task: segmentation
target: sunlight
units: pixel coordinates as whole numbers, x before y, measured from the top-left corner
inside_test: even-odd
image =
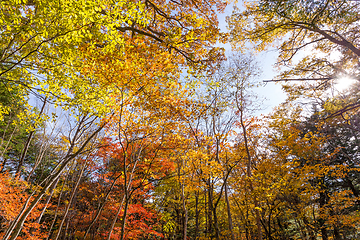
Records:
[[[340,77],[335,81],[335,85],[334,86],[336,90],[340,92],[348,88],[358,80],[356,80],[348,76],[342,76]]]

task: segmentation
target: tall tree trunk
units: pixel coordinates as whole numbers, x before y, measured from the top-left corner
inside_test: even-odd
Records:
[[[111,226],[107,240],[110,240],[112,232],[116,223],[118,216],[122,208],[122,206],[125,199],[126,201],[126,194],[128,194],[132,183],[132,180],[133,176],[137,163],[138,160],[136,160],[132,169],[129,181],[128,181],[125,192],[120,205],[118,209],[117,214],[115,216]]]
[[[197,239],[199,234],[199,213],[200,211],[198,210],[199,194],[197,191],[195,194],[195,239]]]
[[[216,236],[215,234],[217,240],[220,240],[220,232],[219,228],[217,214],[215,206],[213,209],[214,222],[215,232]]]
[[[213,221],[212,218],[212,203],[210,203],[210,197],[211,193],[210,192],[212,191],[210,185],[210,180],[208,180],[208,186],[209,186],[206,193],[207,201],[207,205],[206,203],[207,209],[207,233],[211,235],[213,231],[212,226]]]
[[[59,227],[57,235],[55,239],[56,240],[58,240],[59,237],[64,223],[67,218],[68,213],[73,201],[73,200],[78,188],[78,186],[80,182],[86,166],[86,162],[84,162],[80,172],[76,183],[73,189],[68,203],[65,210],[64,215]]]
[[[240,111],[240,121],[243,132],[244,141],[245,145],[246,152],[248,160],[247,165],[247,176],[249,179],[249,189],[252,193],[254,191],[252,182],[250,178],[252,177],[251,165],[252,159],[249,148],[247,136],[247,130],[244,123],[243,116],[243,111]],[[258,240],[262,240],[262,231],[260,217],[259,205],[256,197],[254,197],[255,213],[256,217],[256,222],[258,234]]]
[[[50,192],[46,200],[46,203],[40,215],[37,220],[37,223],[40,223],[43,215],[44,214],[51,199],[53,194],[54,190],[58,183],[60,178],[58,178],[50,188]]]
[[[247,130],[244,122],[245,100],[244,91],[245,85],[244,87],[245,82],[242,80],[237,86],[235,101],[236,99],[236,104],[240,117],[240,123],[243,134],[242,133],[243,136],[245,147],[246,154],[248,159],[247,164],[247,169],[246,173],[248,178],[250,192],[254,191],[252,180],[251,182],[252,172],[251,168],[252,166],[252,157],[250,153],[250,149],[248,141]],[[261,220],[259,208],[259,204],[256,197],[254,195],[253,202],[254,200],[255,212],[255,216],[257,228],[257,235],[258,240],[262,240],[262,233]]]
[[[126,164],[126,154],[124,154],[124,166],[123,164],[124,170],[123,172],[124,176],[124,186],[125,204],[122,224],[121,231],[120,240],[123,240],[124,238],[126,221],[127,217],[127,212],[130,200],[131,200],[131,196],[133,192],[130,192],[131,184],[132,184],[133,176],[142,152],[143,148],[140,148],[138,152],[134,157],[133,155],[133,165],[131,170],[129,174],[129,180],[128,178],[128,174],[127,170],[129,165]],[[122,145],[124,150],[125,150],[124,146]]]
[[[227,183],[225,183],[225,199],[227,208],[228,220],[229,228],[231,235],[231,239],[234,240],[235,240],[235,238],[233,230],[233,226],[231,212],[230,203],[228,197],[228,190]]]
[[[114,218],[111,226],[109,232],[107,239],[108,240],[110,240],[112,233],[113,230],[115,226],[118,216],[119,215],[123,205],[125,197],[125,195],[124,195],[119,207]]]
[[[326,227],[325,223],[325,219],[321,218],[317,221],[319,221],[320,227],[322,238],[324,240],[328,240],[328,236]],[[320,208],[324,207],[324,206],[326,203],[326,193],[321,190],[320,195]]]
[[[334,239],[337,240],[342,240],[342,238],[340,234],[339,229],[337,226],[334,226]]]
[[[183,213],[183,240],[186,240],[187,238],[187,228],[188,216],[188,212],[186,206],[185,199],[184,188],[184,184],[182,184],[182,192],[181,192]]]
[[[70,172],[68,172],[68,173],[61,188],[61,189],[58,200],[57,206],[55,212],[54,218],[50,227],[49,230],[48,236],[46,240],[47,240],[51,239],[53,232],[52,230],[56,222],[57,218],[57,216],[59,208],[61,201],[62,196],[64,189],[64,187],[70,174]]]
[[[209,223],[208,225],[209,221],[208,206],[207,194],[207,190],[205,189],[204,193],[205,205],[205,235],[207,238],[207,234],[209,233]]]
[[[209,208],[209,212],[211,212],[213,217],[214,221],[209,220],[210,224],[209,225],[214,227],[215,231],[215,236],[217,240],[221,239],[220,238],[220,235],[218,226],[218,222],[217,218],[216,209],[214,206],[213,201],[214,201],[213,196],[213,187],[211,186],[209,186],[208,199],[209,198],[208,202]],[[210,180],[209,182],[209,185],[211,184]]]
[[[120,240],[123,240],[124,238],[125,231],[125,227],[127,215],[128,206],[130,198],[129,200],[129,196],[126,196],[125,199],[125,204],[123,216],[122,226],[121,227],[121,231]]]

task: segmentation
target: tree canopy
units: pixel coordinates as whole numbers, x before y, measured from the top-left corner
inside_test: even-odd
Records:
[[[359,111],[360,103],[358,82],[341,93],[331,94],[329,89],[336,79],[346,75],[359,80],[359,3],[355,1],[322,0],[318,1],[289,0],[246,1],[242,7],[236,6],[227,18],[229,33],[219,28],[218,16],[230,2],[219,0],[150,0],[128,1],[108,0],[56,1],[40,0],[10,0],[0,2],[0,235],[1,239],[108,239],[240,239],[253,240],[318,239],[329,240],[358,239],[360,230],[359,202],[360,198],[359,157],[360,126]],[[260,86],[261,67],[250,52],[258,52],[273,48],[279,49],[277,81],[283,82],[289,98],[266,115],[259,116],[255,111],[263,105],[253,89]],[[225,53],[218,43],[232,43],[233,53]],[[249,52],[243,55],[235,49]]]

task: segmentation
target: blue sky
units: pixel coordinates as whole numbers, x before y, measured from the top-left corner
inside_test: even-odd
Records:
[[[283,102],[286,98],[286,94],[282,91],[281,84],[267,83],[253,91],[258,94],[260,99],[263,99],[263,105],[262,110],[258,111],[257,114],[266,114],[271,112],[273,108]],[[276,49],[274,49],[255,54],[255,57],[262,71],[262,75],[260,76],[259,81],[273,79],[277,74],[274,65],[276,63],[278,52]],[[227,25],[225,20],[226,16],[230,16],[233,9],[233,5],[231,3],[226,9],[224,13],[219,15],[219,26],[223,31],[227,31]],[[219,45],[226,49],[226,52],[231,53],[231,47],[229,43],[225,45]]]

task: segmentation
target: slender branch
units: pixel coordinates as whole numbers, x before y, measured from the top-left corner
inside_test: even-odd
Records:
[[[326,77],[328,78],[307,78],[291,79],[277,79],[267,80],[263,80],[263,82],[279,82],[296,81],[321,81],[335,79],[331,77]]]

